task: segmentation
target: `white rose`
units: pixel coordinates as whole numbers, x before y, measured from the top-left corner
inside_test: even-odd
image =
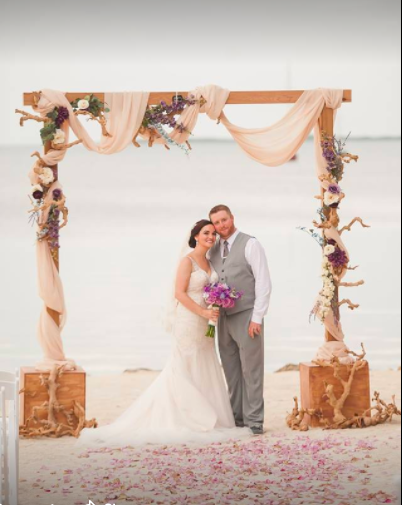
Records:
[[[334,292],[331,288],[327,287],[326,289],[325,287],[323,294],[324,292],[324,296],[328,297],[326,298],[330,298],[332,299]]]
[[[340,202],[340,195],[335,194],[328,192],[326,192],[324,196],[324,201],[325,205],[329,207],[330,206],[336,204]]]
[[[88,100],[83,100],[85,99],[78,101],[78,109],[83,110],[87,110],[89,108],[90,104]]]
[[[31,191],[32,196],[36,191],[43,192],[44,190],[42,186],[38,184],[33,186],[32,185]]]
[[[47,167],[43,169],[43,174],[39,175],[39,179],[41,180],[43,184],[47,186],[54,182],[54,176],[53,171],[49,168]]]
[[[336,249],[335,246],[331,245],[327,245],[324,250],[324,253],[327,257],[334,253],[335,253]]]
[[[58,129],[57,131],[56,129],[56,133],[54,136],[53,143],[56,145],[60,145],[65,143],[66,139],[64,131],[60,129]]]

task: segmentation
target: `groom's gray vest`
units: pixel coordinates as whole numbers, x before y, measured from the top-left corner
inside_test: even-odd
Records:
[[[219,282],[228,284],[232,288],[244,293],[242,299],[237,302],[235,308],[226,310],[227,315],[231,315],[253,309],[255,305],[256,295],[255,291],[256,281],[251,267],[246,260],[246,248],[249,241],[253,237],[240,233],[233,244],[228,257],[224,263],[221,252],[221,242],[218,241],[211,251],[210,258],[213,265],[219,276]]]

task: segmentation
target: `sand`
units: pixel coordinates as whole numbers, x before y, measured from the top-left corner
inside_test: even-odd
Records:
[[[159,498],[159,500],[134,498],[135,492],[130,499],[120,490],[114,495],[104,492],[100,484],[90,487],[91,475],[107,474],[120,458],[122,462],[128,455],[113,451],[109,451],[83,458],[79,457],[84,451],[75,449],[75,440],[69,438],[60,440],[21,440],[20,505],[60,505],[87,504],[90,498],[96,505],[105,505],[108,498],[116,498],[109,503],[203,503],[195,494],[193,499],[177,496],[170,500]],[[320,494],[309,500],[306,494],[300,500],[276,497],[271,500],[263,491],[260,498],[247,498],[247,492],[230,498],[229,494],[224,498],[217,493],[215,499],[210,502],[205,499],[204,503],[261,503],[267,504],[320,503],[352,504],[369,503],[396,503],[396,477],[400,471],[400,419],[396,419],[394,423],[365,430],[354,430],[331,433],[332,440],[336,440],[338,446],[349,448],[340,450],[330,449],[328,456],[335,466],[337,459],[348,464],[352,455],[359,451],[359,457],[355,458],[357,478],[352,475],[336,476],[337,483],[334,489],[344,489],[348,499],[324,500]],[[292,399],[299,391],[299,375],[296,371],[278,374],[267,374],[266,379],[266,422],[267,432],[262,439],[249,441],[253,448],[286,444],[293,449],[306,444],[327,443],[329,434],[319,429],[303,435],[289,431],[285,425],[285,417],[292,408]],[[88,418],[96,417],[101,425],[111,422],[130,405],[157,376],[156,372],[141,371],[137,373],[128,373],[116,376],[88,377]],[[372,388],[381,391],[383,399],[390,401],[393,394],[397,395],[399,405],[401,400],[401,382],[400,371],[372,372]],[[130,462],[132,484],[141,468],[141,457],[149,461],[150,454],[139,450],[130,452],[138,458]],[[225,451],[222,447],[222,460],[225,465]],[[154,458],[167,457],[156,454],[150,455]],[[270,461],[274,468],[280,461]],[[302,493],[309,493],[305,486]],[[83,473],[87,484],[83,485]],[[126,468],[122,474],[129,475]],[[113,474],[114,478],[118,477],[118,472]],[[253,481],[259,477],[254,474]],[[334,492],[327,488],[327,493]],[[228,483],[231,478],[228,472]]]

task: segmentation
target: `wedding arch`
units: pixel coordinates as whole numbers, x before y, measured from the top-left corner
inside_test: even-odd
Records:
[[[38,327],[38,338],[45,358],[35,367],[39,371],[48,372],[61,365],[67,370],[75,370],[75,361],[66,358],[61,335],[66,321],[66,307],[60,274],[59,241],[60,230],[68,223],[68,212],[64,192],[60,181],[59,166],[70,148],[81,143],[89,150],[106,155],[117,153],[133,144],[138,147],[137,137],[145,138],[151,146],[159,144],[169,149],[174,145],[187,152],[191,149],[189,138],[197,123],[199,114],[204,113],[226,128],[243,151],[257,162],[270,167],[280,166],[291,160],[314,130],[317,171],[321,192],[317,197],[321,202],[319,217],[312,229],[306,229],[323,249],[323,286],[312,313],[322,321],[325,327],[325,343],[318,352],[317,358],[328,362],[335,356],[344,364],[351,363],[352,358],[346,345],[344,332],[341,324],[340,309],[344,305],[353,310],[359,307],[346,298],[340,299],[340,289],[360,286],[365,282],[350,283],[344,282],[345,275],[356,268],[350,267],[350,257],[341,235],[359,221],[365,227],[361,218],[356,218],[347,226],[340,229],[339,206],[345,195],[340,186],[346,162],[357,161],[357,157],[344,152],[344,144],[334,137],[334,125],[337,111],[341,105],[352,101],[352,91],[323,89],[300,91],[231,92],[213,85],[186,92],[147,93],[143,92],[117,93],[66,93],[50,90],[24,94],[24,105],[33,107],[35,115],[17,109],[22,127],[29,119],[43,124],[41,131],[44,153],[34,152],[35,163],[29,175],[31,183],[32,218],[38,223],[37,249],[39,292],[44,304]],[[266,128],[246,129],[233,125],[226,116],[226,106],[242,104],[295,104],[278,123]],[[96,144],[80,121],[78,116],[84,116],[99,123],[102,130],[101,144]],[[69,143],[70,129],[79,140]]]

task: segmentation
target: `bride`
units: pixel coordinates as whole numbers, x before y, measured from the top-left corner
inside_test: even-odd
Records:
[[[210,221],[203,220],[194,225],[188,245],[194,250],[182,259],[177,272],[173,323],[172,328],[174,339],[173,353],[165,369],[147,391],[118,419],[112,424],[96,430],[84,430],[81,435],[79,445],[123,446],[151,444],[212,443],[248,437],[250,433],[248,429],[236,428],[229,397],[213,339],[205,337],[209,320],[218,321],[219,311],[208,309],[203,298],[204,288],[211,283],[218,282],[218,276],[207,258],[207,254],[216,243],[217,235],[214,227]]]

